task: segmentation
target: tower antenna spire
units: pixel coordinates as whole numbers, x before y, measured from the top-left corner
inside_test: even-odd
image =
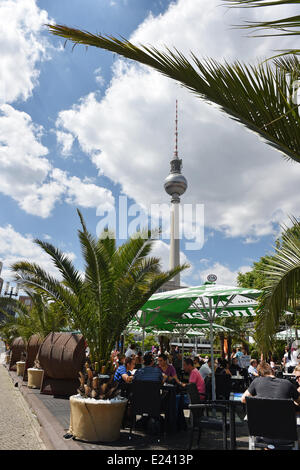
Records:
[[[177,158],[178,158],[178,101],[176,98],[176,109],[175,126],[175,144],[174,157]]]

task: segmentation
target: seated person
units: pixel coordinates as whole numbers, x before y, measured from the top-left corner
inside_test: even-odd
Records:
[[[259,376],[257,369],[257,360],[253,359],[250,362],[250,366],[248,368],[248,373],[250,377],[252,380],[257,377]]]
[[[193,360],[189,358],[185,358],[187,359],[184,359],[184,370],[189,376],[189,383],[195,383],[197,387],[199,395],[200,395],[200,399],[205,399],[205,383],[203,378],[198,370],[194,367]],[[185,395],[184,398],[184,404],[187,405],[189,404],[189,399],[187,395]],[[181,383],[181,384],[184,388],[187,384]]]
[[[263,360],[258,366],[257,370],[259,375],[259,377],[255,379],[244,393],[241,399],[242,403],[246,403],[246,397],[255,396],[263,398],[293,399],[296,405],[300,405],[300,393],[293,385],[289,380],[277,378],[274,375],[274,373],[270,365]]]
[[[136,381],[157,381],[163,383],[163,376],[161,371],[158,367],[154,367],[154,360],[153,356],[151,352],[146,352],[143,359],[144,364],[144,368],[138,369],[135,374],[133,379],[134,383]]]
[[[238,364],[238,362],[237,358],[233,358],[232,361],[231,365],[230,365],[229,369],[232,375],[237,375],[238,372],[241,373],[242,369]]]
[[[170,382],[175,381],[176,383],[180,384],[176,371],[173,365],[169,364],[168,363],[167,357],[165,354],[161,354],[158,358],[158,368],[161,370],[163,377],[164,382]]]
[[[227,360],[223,359],[221,359],[217,362],[219,362],[218,366],[216,369],[215,374],[218,375],[218,374],[223,375],[227,375],[231,376],[232,375],[229,368],[229,364]]]
[[[119,383],[120,386],[122,386],[126,383],[130,383],[132,381],[133,377],[132,373],[130,372],[134,369],[135,365],[134,359],[131,357],[126,357],[125,360],[125,364],[120,365],[117,369],[114,376],[114,381]]]
[[[135,357],[135,368],[138,369],[142,368],[142,361],[143,363],[142,353],[140,350]]]
[[[194,365],[199,371],[200,367],[204,364],[204,361],[197,356],[195,357],[194,358]]]
[[[289,381],[295,386],[300,395],[300,365],[298,365],[294,368],[293,373],[295,377],[295,378]],[[299,411],[300,413],[300,408]]]
[[[207,360],[200,368],[199,371],[203,379],[205,380],[206,377],[210,375],[211,375],[212,371],[211,370],[211,359],[209,356]]]

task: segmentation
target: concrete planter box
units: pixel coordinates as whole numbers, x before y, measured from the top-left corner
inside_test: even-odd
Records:
[[[128,399],[110,400],[105,400],[85,399],[77,395],[70,396],[70,425],[69,432],[76,438],[88,442],[112,442],[118,440],[120,436],[120,430]]]
[[[17,369],[17,374],[18,376],[22,376],[23,378],[25,367],[25,362],[21,361],[19,361],[16,363]]]
[[[28,378],[28,386],[29,388],[40,389],[41,387],[42,382],[44,373],[44,370],[40,369],[33,368],[29,368],[28,370],[27,368]]]

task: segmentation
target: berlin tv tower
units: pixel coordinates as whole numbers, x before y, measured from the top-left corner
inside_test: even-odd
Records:
[[[170,163],[170,172],[165,181],[164,186],[165,190],[171,197],[170,222],[170,256],[169,265],[170,269],[173,269],[180,264],[180,250],[179,227],[179,210],[180,198],[185,192],[187,188],[187,180],[181,173],[182,165],[182,161],[178,156],[178,103],[176,99],[175,139],[175,145],[174,156]],[[180,274],[177,274],[173,279],[175,286],[180,287]]]

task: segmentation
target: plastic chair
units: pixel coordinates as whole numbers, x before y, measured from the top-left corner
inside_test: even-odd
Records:
[[[165,414],[161,410],[161,383],[156,381],[135,381],[131,384],[130,397],[130,405],[131,421],[129,439],[133,438],[132,437],[132,430],[135,425],[136,421],[136,415],[142,415],[147,414],[150,418],[154,418],[158,419],[159,424],[160,423],[159,419],[161,414]],[[161,435],[161,430],[159,425],[159,436],[158,441],[160,441]]]
[[[261,448],[298,450],[298,442],[295,406],[292,399],[274,399],[251,397],[246,397],[247,412],[247,416],[249,432],[249,450],[254,450],[256,447]]]

